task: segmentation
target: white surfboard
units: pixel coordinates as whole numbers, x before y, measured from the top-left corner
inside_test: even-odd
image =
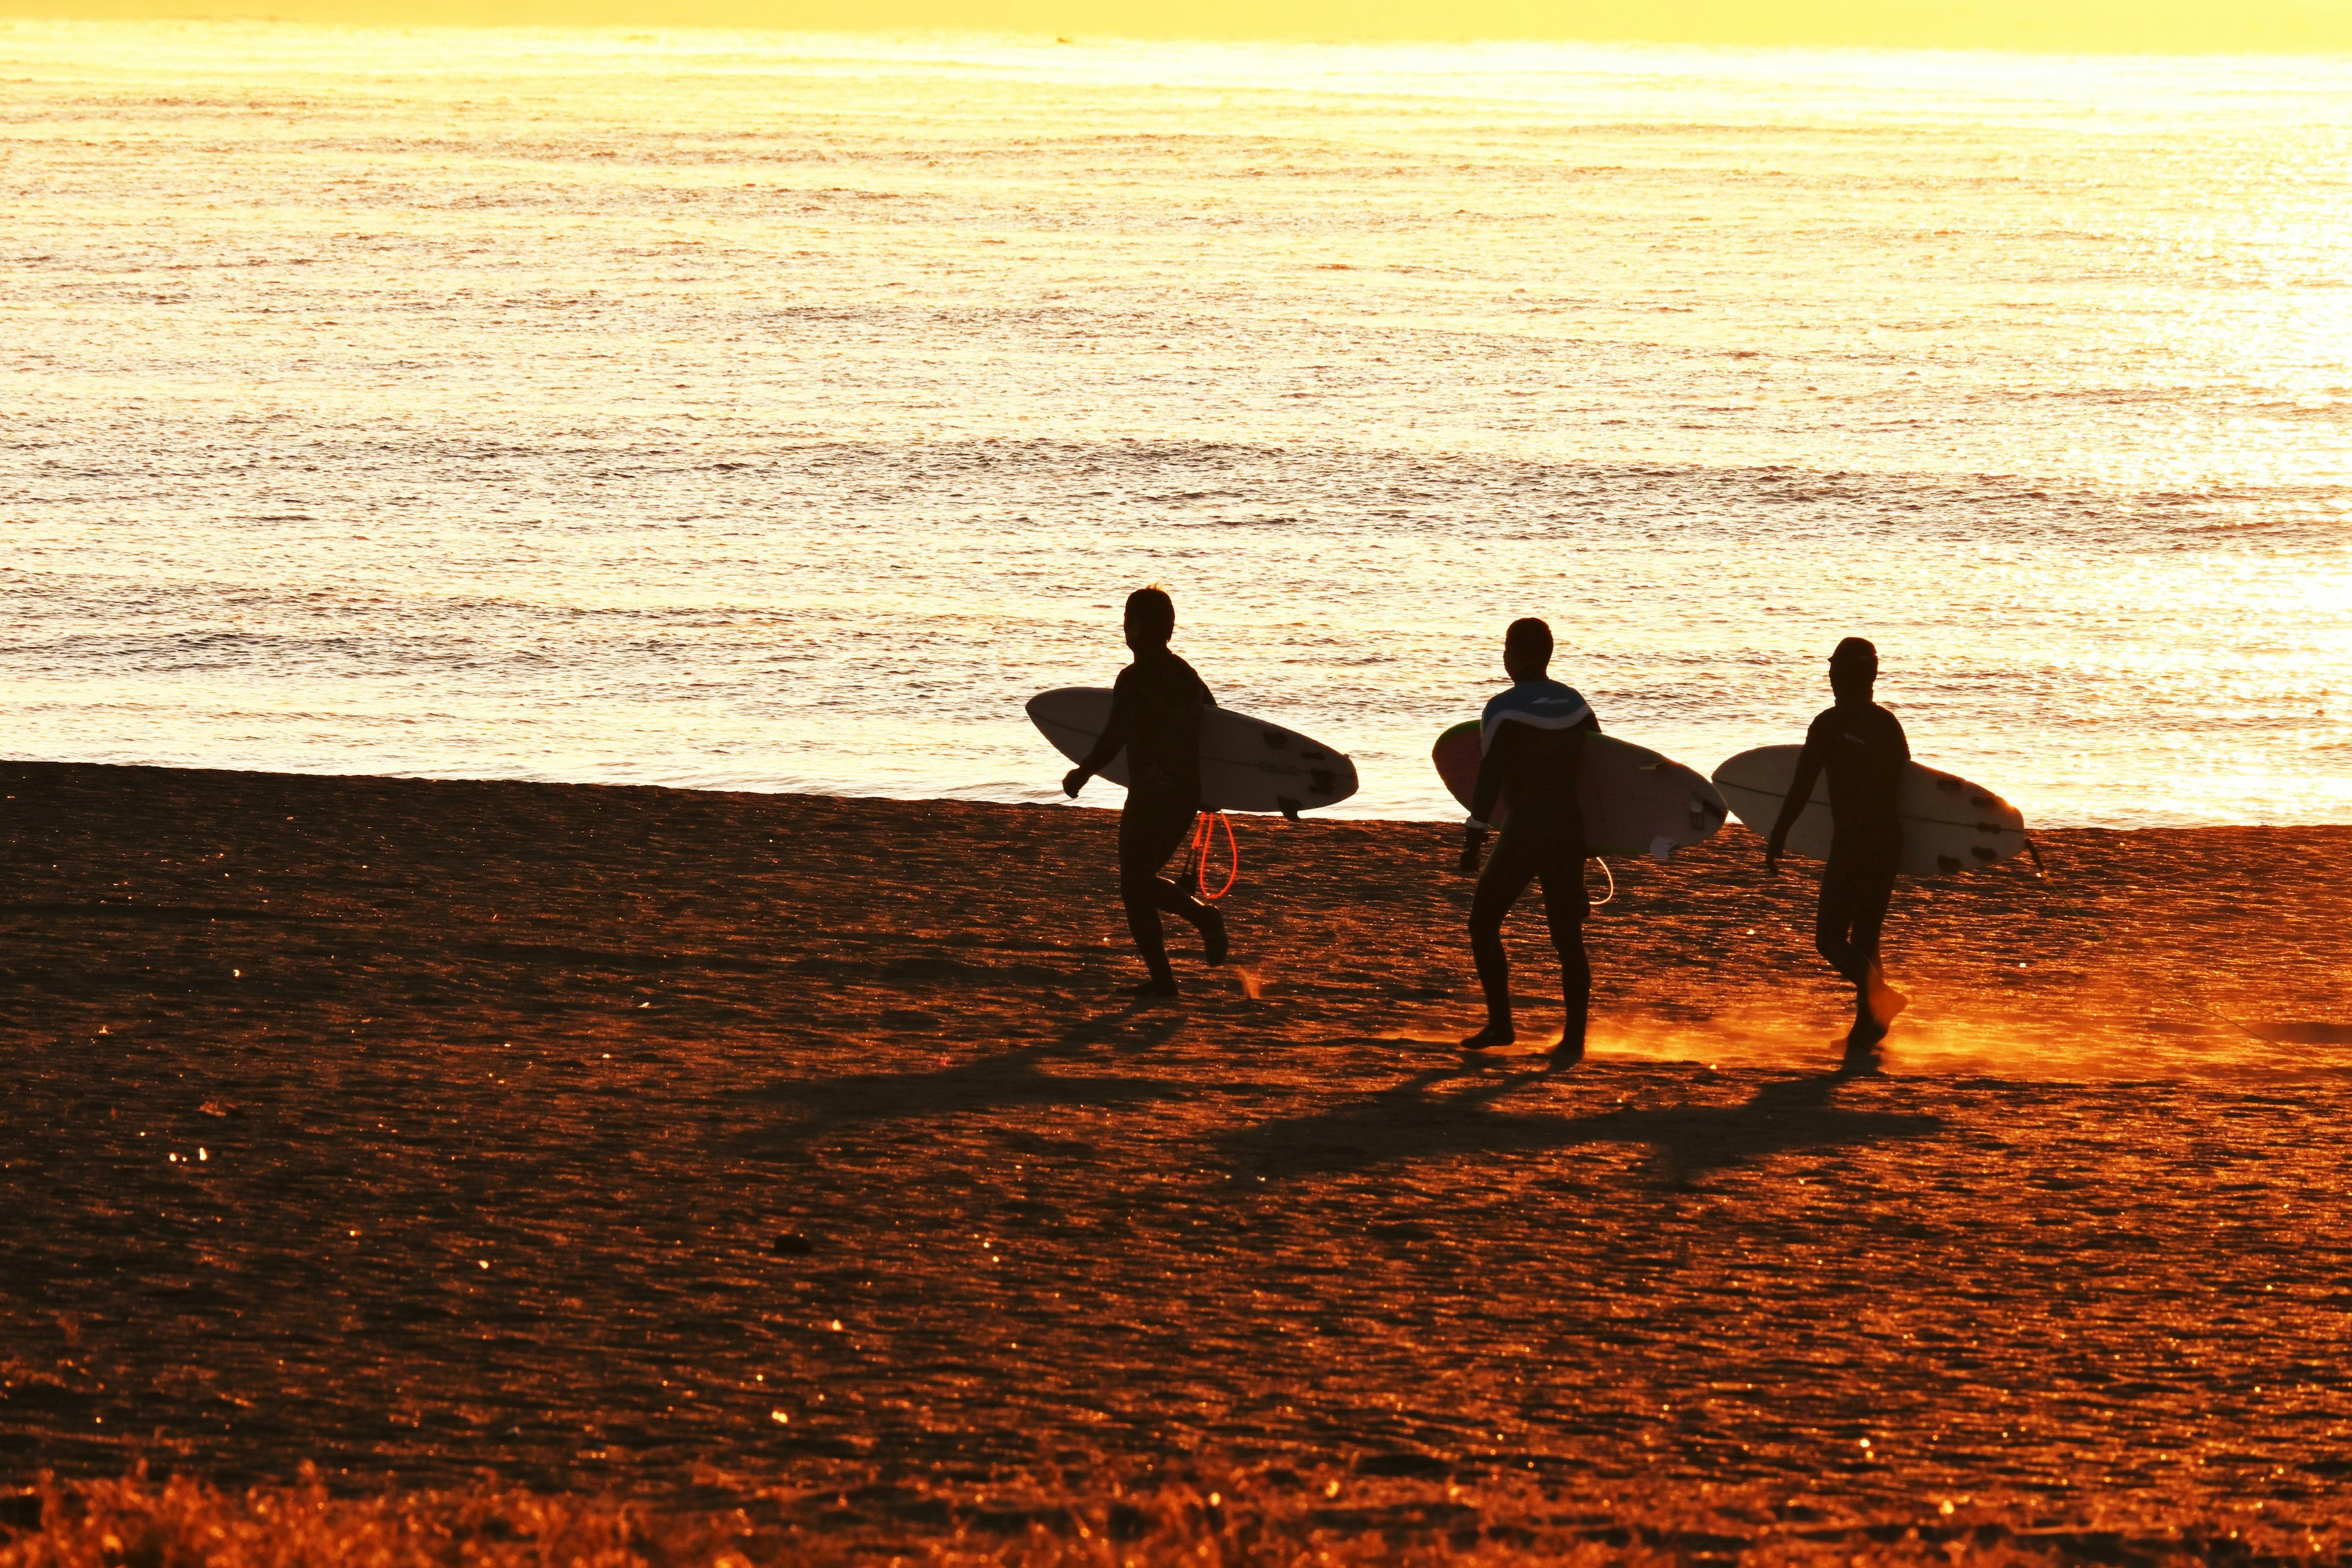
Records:
[[[1205,711],[1202,730],[1202,797],[1203,809],[1280,813],[1293,816],[1298,811],[1333,805],[1350,796],[1358,787],[1357,773],[1349,757],[1297,733],[1222,707]],[[1039,694],[1025,704],[1029,717],[1047,740],[1073,763],[1082,761],[1099,739],[1108,721],[1113,693],[1108,688],[1063,688]],[[1129,782],[1124,749],[1102,770],[1101,776],[1123,787]]]
[[[1906,765],[1899,788],[1898,809],[1904,831],[1903,872],[1922,877],[1948,874],[2000,863],[2026,848],[2022,814],[1995,794],[1967,780],[1913,762]],[[1778,745],[1754,749],[1731,757],[1716,769],[1712,779],[1738,819],[1759,834],[1769,835],[1793,782],[1801,746]],[[1834,826],[1825,776],[1818,782],[1785,842],[1789,852],[1809,858],[1827,859]]]
[[[1689,767],[1619,738],[1594,732],[1584,742],[1579,791],[1588,849],[1592,855],[1646,855],[1664,862],[1677,849],[1704,841],[1722,826],[1727,804],[1712,784]],[[1465,721],[1444,731],[1433,751],[1433,761],[1442,779],[1465,811],[1470,806],[1480,764],[1480,721]],[[1505,813],[1498,807],[1495,820],[1499,826]]]

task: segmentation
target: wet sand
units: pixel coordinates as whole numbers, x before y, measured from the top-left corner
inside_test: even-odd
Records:
[[[950,1516],[908,1500],[1202,1470],[1317,1500],[1336,1529],[1475,1535],[1480,1495],[1608,1520],[1719,1497],[1726,1518],[2004,1521],[2015,1527],[2239,1519],[2290,1532],[2352,1514],[2352,1235],[2345,1149],[2352,1091],[2352,828],[2047,833],[2051,884],[2011,866],[1899,893],[1889,958],[1915,998],[1879,1079],[1833,1075],[1843,1000],[1809,950],[1810,878],[1761,879],[1755,838],[1735,828],[1669,866],[1627,864],[1591,930],[1597,980],[1593,1059],[1565,1074],[1531,1057],[1466,1071],[1444,1042],[1476,1023],[1451,827],[1244,819],[1233,970],[1204,972],[1177,936],[1182,1001],[1143,1007],[1112,889],[1110,813],[678,792],[8,764],[0,837],[8,1143],[0,1185],[0,1478],[121,1476],[136,1460],[224,1483],[289,1479],[307,1460],[335,1488],[501,1486],[640,1495],[824,1531],[921,1535]],[[1550,1022],[1549,954],[1532,903],[1512,927],[1528,1026]]]

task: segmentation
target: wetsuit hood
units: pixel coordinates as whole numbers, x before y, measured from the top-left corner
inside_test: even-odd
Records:
[[[1490,748],[1502,724],[1517,722],[1545,730],[1565,730],[1580,725],[1591,714],[1589,704],[1575,689],[1548,679],[1519,682],[1491,699],[1486,706],[1481,722],[1481,754]]]

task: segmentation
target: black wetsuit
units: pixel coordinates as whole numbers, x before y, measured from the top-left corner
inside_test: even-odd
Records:
[[[1499,802],[1507,813],[1496,845],[1475,889],[1469,924],[1474,956],[1491,1025],[1507,1025],[1511,1013],[1508,963],[1501,935],[1504,920],[1531,880],[1541,884],[1551,939],[1559,959],[1567,1016],[1562,1047],[1580,1047],[1589,1012],[1591,976],[1581,930],[1590,908],[1585,881],[1586,842],[1578,786],[1585,735],[1600,728],[1588,710],[1577,728],[1544,729],[1510,721],[1500,724],[1482,758],[1472,805],[1473,817],[1489,821]]]
[[[1080,766],[1097,773],[1125,750],[1129,752],[1129,791],[1120,819],[1118,843],[1120,892],[1134,939],[1155,981],[1172,984],[1159,911],[1171,910],[1198,927],[1207,922],[1213,911],[1158,873],[1191,831],[1201,809],[1200,731],[1207,710],[1215,706],[1214,697],[1188,663],[1164,647],[1140,653],[1116,679],[1111,712],[1106,731]]]
[[[1810,799],[1812,779],[1826,771],[1834,825],[1831,852],[1822,882],[1816,928],[1816,946],[1824,959],[1865,996],[1872,971],[1878,963],[1881,934],[1902,856],[1903,839],[1899,814],[1899,784],[1910,755],[1905,732],[1894,714],[1874,703],[1835,706],[1821,713],[1811,723],[1791,786],[1794,798]]]

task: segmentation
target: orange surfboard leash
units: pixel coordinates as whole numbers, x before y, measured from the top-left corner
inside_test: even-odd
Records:
[[[1202,900],[1213,903],[1225,896],[1234,885],[1238,875],[1238,852],[1230,819],[1223,810],[1200,812],[1186,858],[1186,868],[1195,883]],[[1213,846],[1215,831],[1222,825],[1228,860],[1226,876],[1222,885],[1213,892],[1209,889],[1208,857]],[[1185,874],[1180,873],[1180,884]]]

